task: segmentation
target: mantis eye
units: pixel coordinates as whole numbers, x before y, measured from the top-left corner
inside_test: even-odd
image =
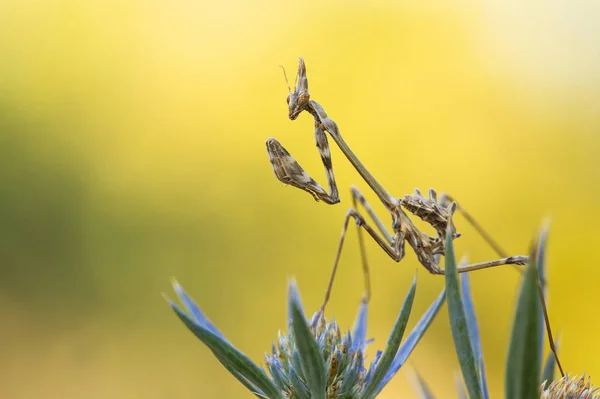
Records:
[[[290,96],[289,93],[286,100],[288,105],[289,105],[290,101]]]

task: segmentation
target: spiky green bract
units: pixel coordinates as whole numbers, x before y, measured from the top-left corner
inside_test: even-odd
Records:
[[[483,395],[480,383],[480,376],[473,345],[469,331],[465,309],[460,290],[459,281],[453,245],[453,236],[451,228],[451,223],[448,223],[449,228],[446,233],[445,252],[445,275],[447,298],[451,329],[456,351],[463,376],[471,399],[482,399]]]
[[[536,268],[538,280],[538,296],[544,297],[544,301],[547,305],[546,294],[546,250],[547,246],[550,222],[547,219],[542,226],[538,235],[538,239],[535,246],[536,250],[535,257]],[[538,361],[540,369],[542,369],[543,353],[546,335],[544,314],[540,303],[540,312],[539,316],[542,328],[539,331],[540,338],[538,343],[540,347]]]
[[[446,298],[443,291],[421,318],[404,343],[400,345],[415,295],[416,278],[410,289],[389,339],[385,354],[379,351],[367,369],[364,363],[365,357],[368,307],[366,303],[361,304],[355,322],[354,332],[342,335],[336,322],[327,323],[321,311],[317,312],[309,324],[302,308],[299,294],[294,282],[290,283],[288,299],[289,319],[289,334],[279,334],[277,343],[273,344],[271,354],[267,354],[265,360],[270,376],[234,347],[229,342],[178,284],[174,281],[174,288],[187,312],[169,300],[171,307],[190,330],[205,344],[209,347],[223,366],[257,397],[272,399],[292,398],[297,399],[371,399],[377,396],[393,376],[397,373],[428,328]]]
[[[538,277],[543,290],[546,278],[545,267],[547,233],[547,222],[535,243],[525,274],[515,312],[515,317],[506,372],[506,399],[520,398],[535,399],[600,399],[600,387],[594,389],[589,378],[566,376],[553,381],[554,374],[557,362],[552,352],[548,354],[542,375],[540,377],[540,353],[542,349],[541,343],[545,338],[542,327],[544,320],[538,288]],[[463,299],[465,306],[466,317],[476,356],[479,360],[481,381],[483,388],[487,385],[484,369],[483,358],[479,344],[479,334],[467,275],[463,275],[462,282]],[[423,399],[428,399],[433,396],[429,393],[424,397],[423,390],[424,382],[417,387]],[[459,398],[464,396],[459,387]]]
[[[469,399],[469,398],[465,389],[464,385],[463,380],[459,374],[455,374],[455,379],[456,387],[458,395],[458,399]]]
[[[289,295],[289,313],[295,341],[298,351],[302,373],[305,378],[306,385],[311,395],[311,398],[318,399],[326,399],[327,379],[323,357],[320,352],[319,346],[310,330],[308,323],[305,318],[298,294],[295,284],[290,284]]]
[[[308,325],[311,333],[317,343],[324,363],[327,380],[326,395],[327,399],[368,399],[376,397],[379,393],[399,370],[428,328],[445,299],[444,292],[436,299],[411,332],[405,342],[398,348],[415,295],[416,279],[410,289],[389,339],[386,351],[389,355],[379,352],[367,369],[364,364],[364,350],[366,346],[367,304],[362,303],[356,318],[353,334],[342,335],[335,321],[328,324],[321,312],[317,313]],[[274,381],[287,397],[306,398],[304,393],[297,394],[294,390],[299,386],[310,389],[305,377],[296,336],[296,329],[292,326],[288,335],[280,334],[277,344],[273,346],[272,354],[267,355],[265,363],[269,366],[270,373],[280,376]],[[295,370],[293,378],[290,373],[291,368]],[[273,370],[275,365],[278,370]]]
[[[378,389],[395,357],[398,351],[412,307],[416,290],[416,276],[402,306],[402,309],[393,328],[392,332],[389,337],[386,347],[371,379],[365,389],[363,396],[366,399],[371,399],[375,397],[378,392]]]
[[[428,385],[422,377],[416,370],[412,370],[410,375],[410,379],[414,388],[417,392],[419,399],[435,399],[435,397],[431,391]]]
[[[387,384],[390,380],[405,363],[416,346],[436,316],[439,310],[445,301],[446,297],[445,288],[421,318],[405,340],[395,357],[385,377],[381,383],[380,389]]]
[[[542,371],[542,375],[541,380],[542,384],[542,388],[549,385],[554,379],[555,372],[556,368],[556,360],[553,353],[549,353]],[[555,341],[555,346],[558,352],[559,341]]]
[[[465,307],[465,311],[468,329],[472,344],[478,368],[483,397],[485,399],[489,398],[485,368],[477,318],[471,293],[469,274],[467,273],[462,273],[461,280],[462,296]]]
[[[553,353],[551,353],[547,358],[542,373],[542,377],[541,379],[542,383],[541,387],[543,389],[549,385],[554,379],[556,364]]]
[[[350,333],[342,335],[336,321],[328,322],[319,311],[313,318],[310,324],[304,322],[312,339],[317,346],[317,352],[320,358],[311,360],[317,364],[316,368],[323,366],[324,388],[311,388],[317,384],[308,382],[307,372],[314,373],[312,362],[308,364],[303,360],[301,345],[298,338],[298,334],[306,334],[307,332],[294,327],[293,323],[304,323],[292,318],[289,334],[285,335],[280,333],[277,342],[273,346],[271,354],[266,354],[265,361],[272,375],[279,375],[275,382],[286,397],[303,398],[314,398],[321,394],[329,398],[338,398],[359,399],[364,388],[367,372],[363,365],[365,343],[353,338]],[[365,330],[366,326],[366,305],[363,304],[357,317],[357,328]],[[300,303],[295,299],[297,308],[301,311]],[[295,317],[304,317],[304,313],[299,312]],[[303,340],[310,340],[305,336]]]
[[[518,301],[513,326],[506,367],[505,384],[505,398],[510,399],[529,399],[534,398],[538,395],[540,372],[540,356],[541,347],[540,343],[542,323],[540,316],[542,312],[538,289],[538,277],[535,260],[537,255],[534,249],[528,264]]]
[[[172,308],[188,328],[204,343],[210,348],[218,359],[230,372],[235,371],[234,376],[255,394],[264,395],[270,398],[284,398],[272,382],[263,371],[246,356],[226,341],[205,327],[197,324],[191,319],[176,305],[171,303]]]

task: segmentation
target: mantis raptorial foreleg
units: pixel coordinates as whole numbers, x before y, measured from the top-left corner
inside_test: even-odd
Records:
[[[307,173],[282,145],[274,138],[269,138],[266,143],[267,150],[276,176],[281,182],[291,185],[309,193],[317,200],[320,200],[328,204],[335,204],[340,201],[332,165],[330,149],[327,138],[323,130],[319,126],[315,126],[315,139],[324,167],[327,179],[329,189],[329,193]]]

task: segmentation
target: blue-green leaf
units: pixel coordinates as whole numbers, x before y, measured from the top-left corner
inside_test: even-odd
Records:
[[[416,389],[420,399],[435,399],[435,397],[427,384],[416,370],[413,370],[411,378],[414,388]]]
[[[292,322],[292,327],[299,355],[302,371],[311,394],[311,398],[316,399],[326,399],[326,389],[327,379],[324,361],[319,349],[319,346],[311,332],[303,310],[295,284],[291,283],[289,287],[289,311]]]
[[[458,396],[459,399],[469,399],[467,394],[465,390],[464,384],[462,379],[459,375],[455,375],[455,380]]]
[[[538,277],[540,281],[543,288],[546,289],[546,252],[549,230],[549,225],[547,224],[541,228],[536,248],[537,248],[535,255]]]
[[[394,376],[404,364],[418,343],[429,327],[445,300],[445,288],[417,323],[416,325],[406,338],[399,349],[382,382],[378,391],[379,392]]]
[[[223,340],[227,341],[223,335],[214,325],[204,314],[199,307],[191,298],[181,286],[174,278],[172,282],[173,287],[177,295],[187,311],[187,313],[192,319],[195,323],[211,331],[215,334],[222,338]]]
[[[445,275],[447,300],[452,334],[461,370],[471,399],[482,399],[483,396],[477,362],[469,333],[463,300],[461,295],[458,275],[453,245],[453,235],[450,229],[451,223],[446,233],[445,250]]]
[[[361,302],[358,313],[356,317],[353,334],[352,333],[353,340],[350,351],[354,351],[358,350],[362,351],[364,349],[365,345],[367,326],[367,322],[368,306],[365,302]]]
[[[358,375],[362,367],[363,361],[363,351],[357,351],[351,362],[347,367],[344,373],[343,378],[342,384],[340,390],[340,394],[342,398],[351,397],[351,392],[356,385]]]
[[[541,308],[537,284],[538,280],[536,265],[534,261],[535,253],[534,251],[527,267],[518,302],[513,323],[513,327],[506,368],[505,395],[506,399],[528,399],[537,397],[539,387],[540,365],[539,361],[541,348],[540,344],[542,323],[540,316]]]
[[[538,296],[543,295],[545,304],[546,302],[546,252],[549,229],[549,222],[546,222],[540,232],[537,245],[537,251],[535,255],[537,269],[537,273],[540,284],[542,294],[540,294],[540,290],[538,286]],[[540,348],[538,362],[541,369],[543,358],[543,352],[546,333],[545,328],[540,328],[539,332],[540,336],[539,344]],[[542,307],[540,306],[540,310],[539,317],[543,326],[545,326],[545,319]]]
[[[416,290],[416,275],[410,289],[402,306],[402,308],[390,335],[385,349],[375,369],[373,376],[363,392],[362,398],[369,399],[375,397],[382,387],[381,384],[397,352],[405,330],[412,307]]]
[[[304,382],[300,378],[294,367],[290,367],[289,370],[290,380],[294,391],[298,399],[310,399],[310,394]]]
[[[543,383],[546,381],[546,386],[550,384],[554,379],[555,372],[556,366],[556,360],[553,353],[551,351],[547,357],[540,382]],[[558,340],[555,343],[556,350],[558,351]]]
[[[469,273],[463,273],[461,279],[461,284],[463,301],[465,308],[466,317],[469,333],[473,347],[479,371],[480,382],[484,399],[488,399],[489,395],[486,376],[480,337],[479,329],[470,287]]]
[[[191,331],[205,344],[212,350],[215,355],[228,369],[234,369],[249,382],[257,387],[270,398],[283,398],[281,393],[263,371],[253,362],[246,356],[227,341],[206,327],[196,323],[184,312],[176,305],[171,302],[171,306],[178,316]],[[236,378],[240,379],[238,375],[234,374]]]
[[[217,357],[219,360],[228,371],[249,390],[258,398],[262,399],[266,396],[262,391],[255,386],[245,377],[240,373],[231,367],[227,365],[225,361]]]

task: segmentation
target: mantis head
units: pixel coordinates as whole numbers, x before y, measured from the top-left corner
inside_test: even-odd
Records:
[[[306,75],[306,70],[303,58],[300,56],[298,71],[294,86],[294,91],[292,91],[288,84],[289,93],[287,99],[289,113],[288,115],[290,120],[295,120],[301,112],[307,109],[310,101],[310,95],[308,91],[308,81]],[[284,74],[285,76],[285,69]],[[287,76],[286,81],[287,83]]]

